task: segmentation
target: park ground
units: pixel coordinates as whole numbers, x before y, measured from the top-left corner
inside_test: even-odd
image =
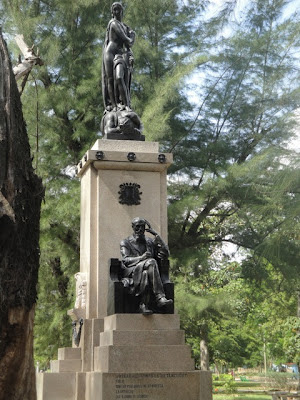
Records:
[[[247,394],[214,394],[213,396],[213,400],[269,400],[271,399],[271,395]]]
[[[289,393],[291,393],[291,398],[293,398],[292,393],[296,393],[297,381],[297,376],[293,374],[273,373],[269,373],[268,376],[236,376],[234,379],[230,374],[213,375],[213,400],[271,400],[272,398],[271,392],[278,391]],[[297,399],[300,393],[297,393]]]

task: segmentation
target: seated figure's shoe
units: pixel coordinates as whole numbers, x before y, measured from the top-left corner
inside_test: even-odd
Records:
[[[167,305],[169,305],[173,303],[173,300],[171,299],[166,299],[166,297],[162,297],[158,299],[157,302],[157,306],[159,307],[163,307]]]
[[[141,303],[139,307],[139,313],[142,313],[144,315],[149,315],[153,314],[153,311],[147,308],[147,306],[143,303]]]

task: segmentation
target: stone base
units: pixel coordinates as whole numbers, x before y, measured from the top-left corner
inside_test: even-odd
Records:
[[[81,400],[76,398],[76,373],[68,372],[70,373],[37,373],[36,376],[37,400]]]
[[[58,360],[52,361],[51,366],[52,373],[37,374],[37,386],[38,400],[105,400],[138,399],[161,400],[212,400],[212,384],[211,373],[206,371],[194,371],[194,365],[189,346],[184,343],[184,331],[180,329],[180,322],[178,314],[155,314],[148,316],[137,314],[114,314],[103,319],[84,320],[81,348],[64,348],[58,350]]]
[[[144,399],[153,400],[212,400],[212,384],[211,373],[207,371],[193,371],[189,372],[177,372],[173,373],[161,372],[139,373],[103,373],[99,372],[77,373],[41,373],[37,374],[37,400],[121,400],[125,399],[132,400]]]
[[[204,371],[194,371],[192,372],[184,372],[168,373],[164,372],[146,373],[96,373],[98,372],[87,373],[87,381],[86,400],[120,400],[124,399],[133,400],[143,399],[154,400],[211,400],[212,396],[211,373]]]

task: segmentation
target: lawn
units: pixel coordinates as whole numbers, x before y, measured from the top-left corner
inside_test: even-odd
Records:
[[[261,394],[263,395],[255,394],[213,394],[213,400],[271,400],[271,396],[269,395]]]

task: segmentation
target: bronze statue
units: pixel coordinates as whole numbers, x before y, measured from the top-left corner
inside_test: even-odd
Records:
[[[123,270],[123,284],[128,287],[133,295],[142,297],[139,307],[139,312],[148,315],[154,313],[149,307],[149,291],[154,294],[157,307],[163,307],[173,303],[172,299],[167,299],[165,295],[158,267],[157,259],[167,259],[169,255],[168,246],[164,243],[162,239],[151,227],[148,221],[138,217],[132,220],[133,235],[123,240],[120,245],[122,258]],[[153,235],[154,239],[145,236],[145,231]]]
[[[109,111],[117,111],[117,109],[126,109],[127,111],[131,111],[130,104],[130,94],[131,74],[133,66],[133,54],[130,48],[134,44],[135,36],[135,32],[122,22],[123,12],[123,7],[121,3],[115,2],[111,6],[112,18],[108,24],[103,51],[103,67],[102,74],[103,96],[105,108]]]
[[[142,125],[138,115],[132,110],[130,93],[131,81],[134,59],[131,48],[135,40],[135,32],[128,26],[122,22],[124,10],[122,4],[118,2],[114,2],[111,7],[112,17],[108,24],[103,50],[102,81],[102,92],[105,109],[101,124],[101,130],[106,139],[133,140],[146,140],[142,134],[141,136]]]

